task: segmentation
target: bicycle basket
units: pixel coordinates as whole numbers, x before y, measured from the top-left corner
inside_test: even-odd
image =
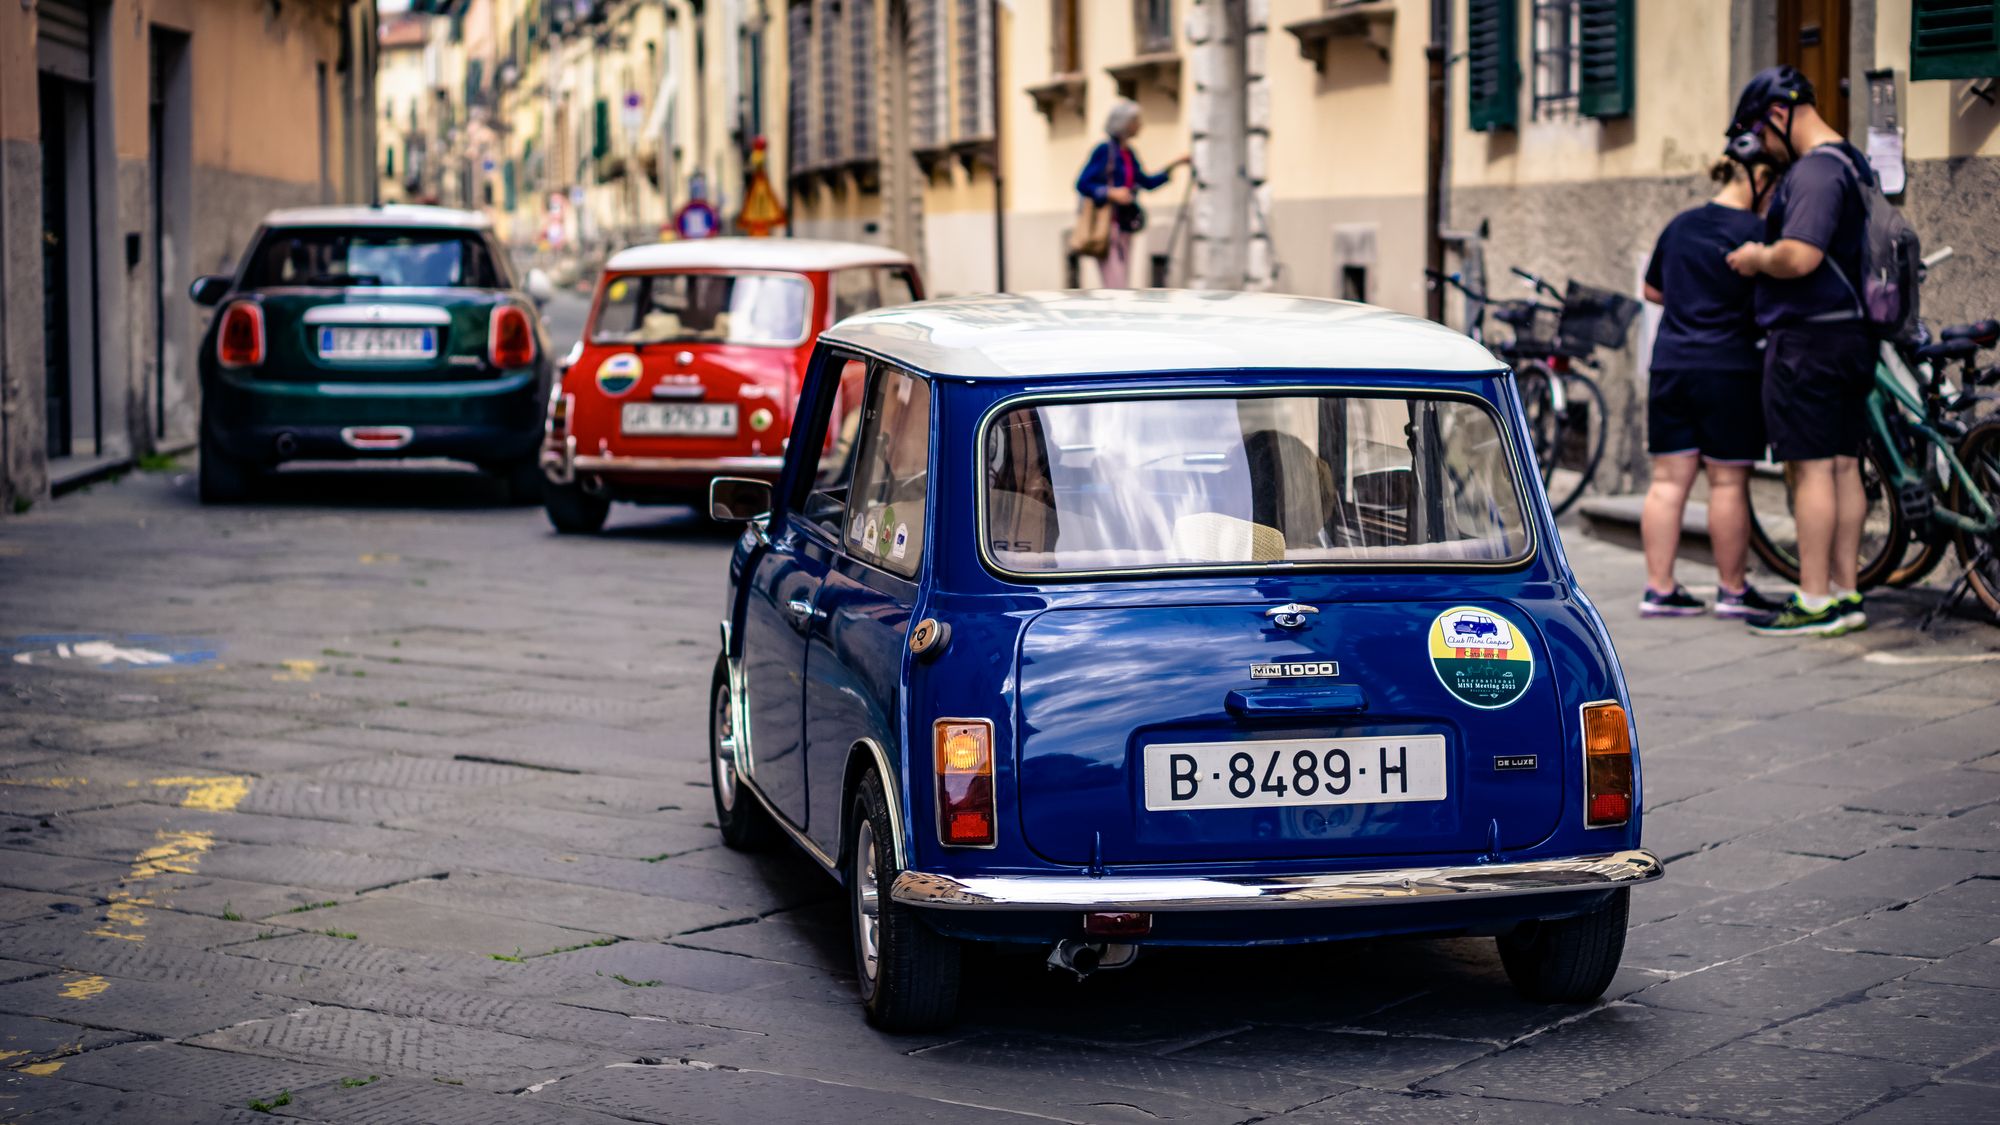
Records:
[[[1506,301],[1495,309],[1494,318],[1511,327],[1514,333],[1513,346],[1522,352],[1551,353],[1556,350],[1560,338],[1561,318],[1560,310],[1532,301]]]
[[[1639,302],[1622,293],[1572,281],[1568,282],[1561,312],[1559,330],[1561,342],[1565,349],[1586,353],[1599,346],[1611,349],[1623,348],[1631,325],[1642,308]]]

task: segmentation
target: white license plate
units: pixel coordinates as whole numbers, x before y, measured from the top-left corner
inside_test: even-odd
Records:
[[[1145,806],[1149,811],[1335,805],[1435,801],[1446,798],[1445,738],[1436,734],[1374,738],[1310,739],[1154,744],[1144,747]]]
[[[733,436],[737,431],[737,406],[732,404],[671,403],[628,403],[621,407],[621,431],[627,434],[646,435],[711,436]]]
[[[337,359],[390,359],[433,358],[437,351],[437,329],[428,327],[381,328],[321,327],[318,331],[318,350],[321,357]]]

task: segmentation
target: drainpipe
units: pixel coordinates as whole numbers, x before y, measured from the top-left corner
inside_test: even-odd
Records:
[[[1007,288],[1006,261],[1005,177],[1003,171],[1002,120],[1002,103],[1000,9],[999,0],[987,0],[989,23],[989,47],[991,54],[991,97],[993,117],[993,154],[994,232],[996,257],[995,286],[997,292],[1005,292]]]
[[[1430,39],[1425,50],[1428,90],[1428,123],[1425,198],[1425,262],[1428,269],[1439,272],[1444,271],[1444,250],[1443,231],[1446,215],[1445,201],[1449,87],[1448,83],[1449,29],[1450,0],[1431,0]],[[1430,284],[1426,278],[1426,315],[1435,322],[1444,323],[1445,294],[1442,286]]]

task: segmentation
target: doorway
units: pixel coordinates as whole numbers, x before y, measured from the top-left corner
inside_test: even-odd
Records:
[[[51,458],[96,455],[99,440],[95,266],[92,92],[89,83],[44,70],[39,77],[42,177],[42,261],[44,282],[43,323],[46,375],[46,453]]]
[[[192,359],[195,335],[192,311],[181,290],[191,278],[191,82],[188,35],[155,26],[151,39],[150,109],[151,221],[155,326],[152,430],[155,442],[163,446],[194,438],[198,403]]]
[[[1837,131],[1848,133],[1849,95],[1848,83],[1850,0],[1780,0],[1778,7],[1778,64],[1796,67],[1813,85],[1822,117]]]

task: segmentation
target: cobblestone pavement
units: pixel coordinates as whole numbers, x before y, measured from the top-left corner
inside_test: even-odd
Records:
[[[2000,1099],[2000,630],[1961,617],[1926,637],[1907,626],[1931,594],[1876,598],[1877,628],[1856,637],[1801,643],[1754,638],[1722,622],[1636,619],[1637,556],[1582,539],[1572,553],[1605,606],[1634,687],[1649,801],[1647,844],[1673,861],[1667,881],[1638,891],[1624,971],[1603,1005],[1549,1008],[1515,999],[1487,940],[1383,941],[1268,952],[1164,953],[1078,985],[1043,971],[1032,953],[975,959],[959,1029],[903,1039],[868,1030],[853,1000],[847,935],[830,882],[797,853],[745,858],[718,847],[705,774],[705,705],[727,542],[658,511],[620,509],[602,538],[562,539],[471,474],[345,471],[288,476],[268,504],[204,511],[188,474],[138,474],[0,524],[0,1123],[261,1121],[253,1111],[338,1122],[1153,1121],[1648,1121],[1663,1117],[1809,1123],[1995,1120]]]

